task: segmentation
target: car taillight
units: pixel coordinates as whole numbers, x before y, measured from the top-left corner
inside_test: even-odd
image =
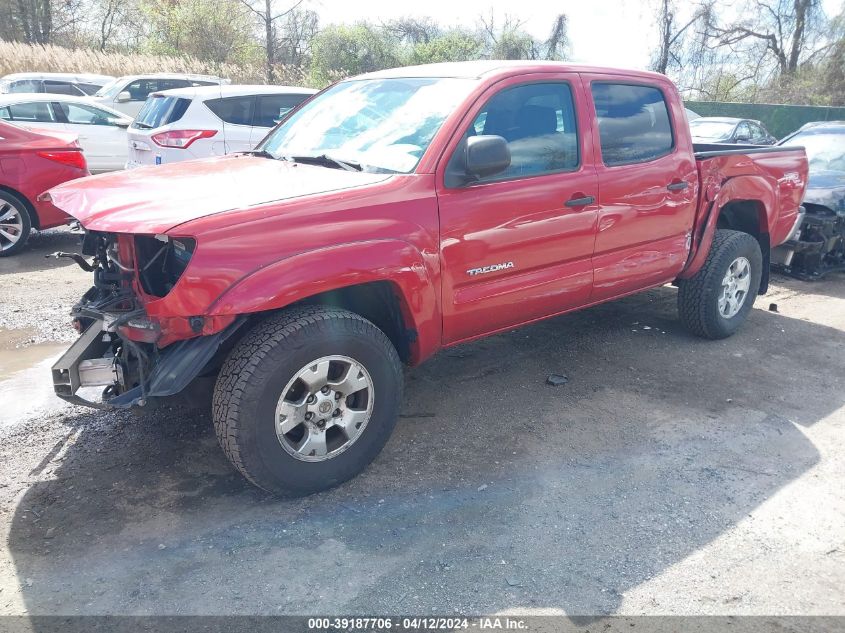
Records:
[[[151,138],[156,144],[163,147],[184,149],[188,148],[191,144],[200,139],[213,137],[217,134],[217,130],[172,130],[170,131],[162,132],[152,135]]]
[[[129,320],[124,325],[118,326],[118,331],[124,336],[132,341],[148,343],[153,343],[157,341],[161,335],[161,329],[158,321],[151,319],[147,316],[141,316]]]
[[[55,162],[85,170],[87,169],[87,165],[86,160],[82,152],[78,150],[58,150],[56,151],[47,151],[37,152],[38,156]]]

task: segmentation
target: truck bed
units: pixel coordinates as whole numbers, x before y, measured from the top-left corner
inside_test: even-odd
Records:
[[[792,146],[788,147],[774,146],[760,146],[728,144],[695,144],[694,142],[693,147],[694,154],[696,159],[701,159],[732,155],[740,155],[782,152],[797,150],[804,151],[803,147]]]

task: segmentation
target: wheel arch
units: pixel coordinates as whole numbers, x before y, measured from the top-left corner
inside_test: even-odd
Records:
[[[11,195],[19,200],[24,206],[29,216],[30,222],[33,229],[40,230],[40,222],[34,205],[29,201],[27,197],[20,192],[10,187],[0,184],[0,191]]]
[[[383,331],[395,346],[403,362],[417,364],[433,353],[440,344],[440,322],[434,274],[424,255],[410,244],[396,239],[348,244],[304,253],[278,261],[241,279],[209,307],[208,316],[239,314],[247,315],[250,320],[259,320],[280,310],[298,305],[321,305],[343,308],[367,318]]]

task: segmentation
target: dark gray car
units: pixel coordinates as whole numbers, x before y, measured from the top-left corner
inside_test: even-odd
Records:
[[[731,144],[754,145],[774,145],[777,140],[766,129],[761,122],[754,120],[729,117],[701,117],[690,121],[690,128],[694,144]]]

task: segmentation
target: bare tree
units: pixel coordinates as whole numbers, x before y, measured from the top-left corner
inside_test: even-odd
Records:
[[[51,0],[13,0],[11,17],[22,35],[25,42],[32,44],[46,44],[50,43],[53,30],[53,14]]]
[[[771,57],[774,61],[779,75],[784,76],[795,74],[805,57],[815,52],[815,48],[823,38],[825,19],[821,6],[821,0],[752,0],[745,5],[743,13],[748,17],[738,23],[723,27],[712,25],[713,33],[719,44],[734,49],[745,44],[757,44],[763,55]]]
[[[251,11],[258,20],[264,32],[265,44],[265,74],[267,83],[273,83],[275,79],[275,65],[277,61],[277,31],[276,27],[277,21],[293,12],[303,4],[304,0],[296,0],[293,5],[283,10],[276,10],[276,0],[239,0],[245,6]]]
[[[305,66],[311,54],[311,42],[317,33],[319,26],[319,17],[317,13],[311,10],[297,7],[287,13],[276,28],[277,33],[276,37],[277,43],[276,60],[280,63],[298,67]]]
[[[395,37],[398,41],[412,45],[423,44],[428,44],[435,38],[442,34],[442,29],[431,17],[403,17],[383,24],[384,28]]]
[[[685,39],[695,30],[697,25],[706,30],[708,24],[712,21],[713,9],[712,0],[707,0],[696,7],[690,19],[679,26],[677,20],[677,7],[674,0],[660,0],[658,12],[659,46],[652,63],[652,70],[666,75],[671,66],[677,68],[683,65]]]
[[[564,60],[568,55],[570,43],[568,33],[568,17],[564,14],[559,14],[555,19],[549,38],[544,42],[545,55],[545,59],[550,60]]]

